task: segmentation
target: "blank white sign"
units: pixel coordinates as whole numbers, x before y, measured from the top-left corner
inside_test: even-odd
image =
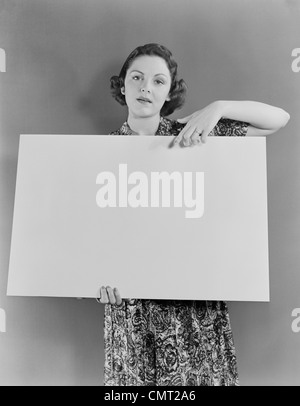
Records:
[[[249,301],[269,301],[266,153],[266,141],[264,137],[209,137],[208,142],[191,148],[169,147],[173,137],[157,136],[36,135],[21,135],[20,140],[7,295],[33,296],[98,297],[100,285],[118,287],[123,298]],[[157,193],[166,193],[167,183],[162,183],[160,189],[155,191],[151,181],[154,172],[169,176],[176,171],[177,177],[169,191],[170,202],[157,198]],[[175,199],[175,183],[178,187],[181,179],[182,199]],[[198,196],[198,212],[190,205],[194,196]],[[109,197],[114,207],[102,207]]]

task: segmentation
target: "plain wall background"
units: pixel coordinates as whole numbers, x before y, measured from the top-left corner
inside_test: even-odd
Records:
[[[296,0],[47,0],[0,0],[0,47],[6,51],[6,72],[0,74],[0,308],[5,309],[7,320],[6,333],[0,333],[0,385],[102,385],[103,351],[103,307],[90,299],[82,300],[58,298],[25,298],[7,297],[6,293],[19,138],[19,133],[104,134],[118,128],[126,118],[126,110],[111,98],[109,88],[109,76],[118,73],[126,57],[136,46],[151,42],[161,43],[170,48],[179,65],[179,76],[184,78],[189,87],[188,98],[184,108],[170,116],[180,118],[218,99],[256,100],[282,107],[290,113],[291,119],[287,127],[275,134],[267,136],[269,237],[271,291],[271,303],[229,303],[237,353],[241,385],[300,385],[300,334],[293,333],[291,311],[300,307],[299,291],[300,285],[299,265],[300,211],[299,207],[300,189],[300,152],[299,135],[300,75],[291,71],[292,50],[300,46],[300,3]]]

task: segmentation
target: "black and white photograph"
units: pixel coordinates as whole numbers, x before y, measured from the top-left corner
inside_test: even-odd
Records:
[[[0,0],[0,386],[101,386],[100,400],[200,400],[199,386],[300,386],[300,140],[300,0]]]

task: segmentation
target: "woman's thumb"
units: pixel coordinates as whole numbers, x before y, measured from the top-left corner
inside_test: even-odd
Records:
[[[184,117],[176,120],[179,122],[182,123],[187,123],[191,117],[193,115],[189,115],[189,116]]]

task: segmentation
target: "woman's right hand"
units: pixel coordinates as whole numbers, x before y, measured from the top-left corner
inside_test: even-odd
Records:
[[[119,305],[123,304],[122,303],[122,299],[119,292],[117,288],[112,289],[110,286],[104,287],[103,285],[100,289],[100,297],[98,300],[98,302],[100,302],[104,304]]]

